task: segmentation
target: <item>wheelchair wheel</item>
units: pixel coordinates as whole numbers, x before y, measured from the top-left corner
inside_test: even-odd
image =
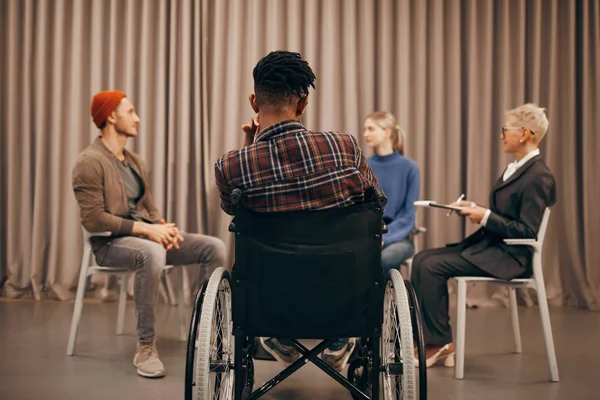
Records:
[[[191,336],[188,340],[192,342],[195,349],[195,384],[192,382],[191,398],[195,400],[207,400],[212,399],[229,400],[233,399],[234,368],[233,370],[234,343],[232,332],[232,322],[230,275],[228,271],[221,267],[213,272],[206,286],[201,303],[199,323],[197,329],[197,335]],[[188,342],[188,358],[189,356],[190,342]]]
[[[427,372],[425,350],[425,346],[422,327],[422,319],[419,305],[415,290],[410,281],[406,280],[404,282],[406,287],[410,305],[413,330],[417,347],[417,351],[419,364],[418,370],[419,380],[419,400],[427,400]]]
[[[388,275],[384,298],[384,317],[381,341],[381,365],[383,385],[381,389],[384,400],[416,400],[416,384],[411,313],[408,296],[403,279],[398,270],[391,270]]]
[[[347,378],[349,382],[357,387],[357,388],[370,397],[372,396],[371,383],[368,370],[368,365],[366,359],[362,357],[355,357],[349,365],[347,373]],[[354,400],[360,400],[357,396],[352,395]]]
[[[195,394],[195,360],[197,344],[197,333],[200,315],[204,297],[208,283],[206,280],[198,292],[196,298],[192,314],[188,337],[186,357],[185,384],[185,389],[184,400],[192,400],[197,397]]]

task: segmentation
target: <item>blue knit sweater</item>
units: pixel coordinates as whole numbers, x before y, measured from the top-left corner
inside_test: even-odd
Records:
[[[383,218],[387,225],[388,233],[383,235],[384,247],[400,241],[408,236],[415,225],[416,213],[414,202],[419,199],[420,183],[420,173],[417,163],[395,152],[393,154],[382,156],[376,154],[366,160],[372,169],[378,181],[380,187],[385,193],[388,199]]]

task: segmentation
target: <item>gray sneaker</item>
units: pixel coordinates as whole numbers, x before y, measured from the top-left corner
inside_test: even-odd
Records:
[[[340,373],[344,369],[351,355],[355,348],[356,344],[356,338],[349,338],[345,344],[339,349],[334,350],[329,348],[323,351],[321,355],[322,360],[324,361],[333,368]]]
[[[300,358],[301,358],[301,355],[294,347],[282,344],[278,339],[274,338],[270,338],[260,337],[260,342],[264,349],[283,365],[287,367]]]
[[[155,342],[154,341],[150,343],[138,343],[136,352],[133,360],[133,364],[137,369],[138,375],[149,378],[159,378],[165,376],[165,369],[163,364],[159,358]]]

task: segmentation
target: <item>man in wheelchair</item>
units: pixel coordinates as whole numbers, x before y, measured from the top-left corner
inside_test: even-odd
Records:
[[[235,266],[232,276],[226,270],[217,270],[198,294],[190,328],[186,366],[186,399],[257,399],[293,373],[309,360],[350,391],[355,399],[379,399],[379,381],[382,377],[384,399],[416,399],[412,319],[418,322],[418,306],[413,292],[405,290],[405,283],[396,269],[385,280],[381,266],[382,218],[385,198],[354,137],[344,132],[315,132],[307,130],[300,121],[308,102],[309,86],[314,88],[315,74],[298,53],[275,51],[262,58],[253,70],[254,93],[249,96],[250,105],[256,114],[242,129],[245,135],[244,148],[224,154],[215,164],[216,183],[219,189],[222,210],[236,217],[229,228],[235,235]],[[287,368],[253,392],[253,373],[254,341],[258,337],[263,348]],[[323,340],[310,351],[297,338]],[[421,374],[420,399],[426,399],[426,381]],[[340,374],[354,353],[346,379]],[[414,307],[409,308],[409,292]],[[423,338],[417,329],[417,342]]]
[[[250,104],[256,115],[242,129],[245,135],[244,149],[232,151],[222,156],[215,165],[216,181],[220,191],[222,208],[229,214],[233,213],[230,196],[234,188],[240,188],[245,194],[244,204],[247,208],[260,212],[283,212],[327,209],[363,203],[366,190],[377,188],[377,183],[354,137],[345,132],[311,132],[304,127],[300,120],[308,103],[309,87],[314,87],[315,76],[309,65],[299,54],[285,51],[276,51],[269,54],[258,62],[253,72],[255,93],[249,95]],[[287,367],[302,356],[286,339],[259,338],[266,351]],[[354,340],[341,339],[336,341],[323,352],[322,358],[339,372],[343,369],[354,347]]]

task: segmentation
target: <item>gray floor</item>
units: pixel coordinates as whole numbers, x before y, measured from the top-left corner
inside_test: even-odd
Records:
[[[74,357],[65,355],[73,304],[56,302],[0,301],[0,400],[41,399],[182,399],[186,343],[177,340],[177,309],[162,304],[157,311],[158,347],[168,374],[164,379],[150,380],[138,377],[132,364],[135,342],[132,305],[128,303],[128,315],[125,336],[115,336],[116,304],[86,302]],[[522,308],[520,312],[524,351],[522,355],[512,354],[512,341],[508,309],[477,309],[467,311],[467,341],[465,379],[459,382],[453,378],[453,370],[441,366],[429,369],[429,399],[600,399],[600,351],[598,339],[600,330],[600,314],[574,309],[551,309],[551,315],[561,379],[561,383],[549,383],[547,367],[538,310]],[[348,393],[334,381],[309,364],[269,393],[264,399],[351,399]],[[260,361],[256,365],[256,381],[262,383],[279,370],[277,363]]]

